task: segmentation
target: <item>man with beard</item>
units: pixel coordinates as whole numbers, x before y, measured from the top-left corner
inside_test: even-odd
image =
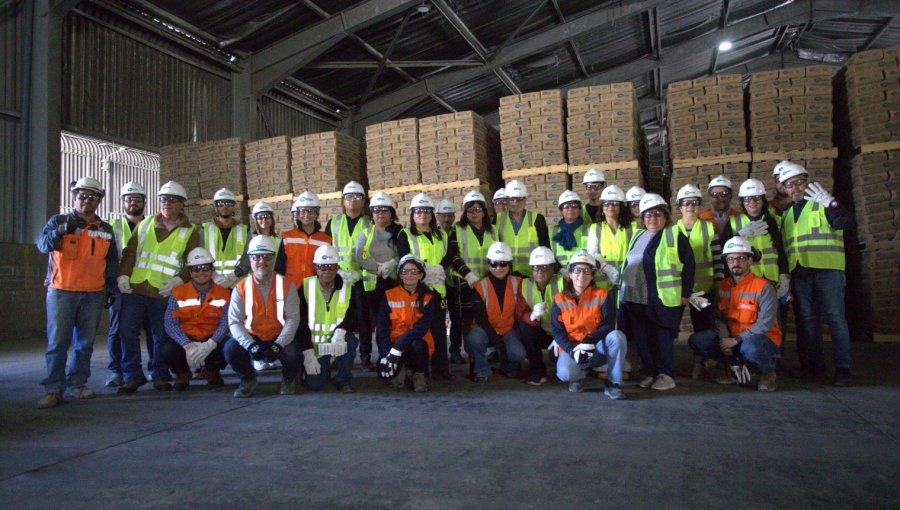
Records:
[[[225,288],[232,288],[238,280],[244,275],[242,270],[238,266],[248,240],[248,226],[240,224],[239,219],[235,216],[236,198],[233,192],[226,188],[222,188],[214,194],[213,202],[215,214],[212,222],[206,222],[202,224],[202,236],[201,240],[203,247],[211,253],[215,260],[214,271],[214,281],[219,285]]]

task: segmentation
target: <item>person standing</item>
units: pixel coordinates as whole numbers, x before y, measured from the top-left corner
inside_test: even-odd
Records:
[[[602,211],[593,225],[589,228],[586,249],[595,259],[604,261],[615,268],[619,268],[624,263],[630,241],[635,231],[630,210],[625,204],[625,194],[617,185],[610,185],[604,189],[601,195],[601,203]],[[612,279],[601,271],[595,277],[595,283],[598,287],[610,290],[612,286],[618,284],[618,278]]]
[[[627,204],[631,213],[633,220],[632,226],[635,231],[644,228],[643,221],[640,212],[640,202],[644,195],[646,195],[646,191],[641,187],[637,186],[633,186],[625,194]]]
[[[731,216],[739,214],[739,211],[731,207],[731,202],[733,195],[733,186],[730,180],[723,175],[720,175],[710,180],[707,187],[707,191],[710,196],[711,202],[711,208],[699,214],[699,219],[712,222],[715,227],[716,235],[720,238],[725,228],[728,224]]]
[[[206,222],[202,224],[202,246],[212,254],[216,261],[214,279],[218,285],[231,289],[244,274],[239,268],[239,264],[244,254],[246,245],[248,241],[248,226],[240,224],[240,219],[235,216],[235,208],[237,203],[235,194],[227,188],[217,190],[213,197],[214,213],[213,222]]]
[[[528,260],[533,249],[539,246],[551,247],[546,218],[541,214],[530,211],[526,211],[527,189],[523,183],[517,180],[512,180],[507,183],[505,191],[509,201],[509,211],[499,215],[496,224],[499,240],[505,243],[512,249],[513,255],[512,273],[522,277],[528,276],[531,272]]]
[[[492,222],[496,224],[496,219],[503,213],[507,212],[508,210],[509,201],[506,192],[505,187],[501,187],[500,189],[496,190],[492,198],[492,203],[494,210],[494,219]]]
[[[73,399],[91,399],[96,394],[87,386],[94,340],[104,306],[109,306],[114,296],[115,278],[118,262],[118,252],[112,227],[97,216],[96,212],[105,193],[102,183],[92,177],[83,177],[77,181],[71,191],[74,207],[72,212],[51,217],[43,229],[37,244],[39,251],[49,255],[47,274],[44,283],[47,288],[46,302],[48,346],[45,355],[47,375],[42,381],[45,393],[37,403],[39,409],[56,407],[63,402],[63,393],[68,387],[68,396]],[[68,350],[74,338],[75,344],[72,360],[67,369]]]
[[[688,239],[693,253],[695,266],[694,287],[689,300],[692,326],[694,331],[708,330],[712,328],[713,308],[709,306],[714,293],[716,282],[724,278],[724,270],[721,260],[721,248],[714,224],[710,221],[699,219],[698,214],[702,195],[698,187],[688,183],[677,191],[676,203],[682,215],[676,224],[677,231]]]
[[[582,207],[581,215],[586,225],[589,226],[599,219],[602,213],[601,196],[606,186],[605,173],[594,168],[589,168],[583,177],[583,185],[587,194],[587,200]]]
[[[313,259],[314,253],[319,247],[332,244],[332,236],[321,230],[321,225],[318,220],[321,204],[320,200],[316,194],[307,190],[300,194],[297,199],[292,205],[291,210],[292,217],[295,228],[283,233],[275,264],[275,271],[289,279],[298,289],[302,288],[303,280],[315,274]]]

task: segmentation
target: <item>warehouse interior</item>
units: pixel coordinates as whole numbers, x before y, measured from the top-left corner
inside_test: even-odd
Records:
[[[206,0],[3,0],[0,4],[0,254],[0,466],[0,495],[15,508],[183,508],[187,506],[286,508],[392,508],[705,507],[836,507],[895,508],[900,500],[900,378],[900,235],[900,179],[900,0]],[[691,355],[682,338],[675,354],[680,386],[667,394],[626,387],[630,401],[613,403],[602,396],[600,380],[582,394],[568,394],[561,382],[533,388],[511,379],[475,386],[463,368],[422,396],[391,392],[372,373],[358,372],[357,394],[322,393],[278,396],[276,375],[262,377],[261,396],[241,401],[230,398],[238,379],[227,376],[225,392],[197,385],[187,394],[156,394],[149,388],[123,399],[101,384],[106,371],[105,333],[94,344],[91,385],[100,397],[38,412],[46,337],[45,286],[47,259],[34,244],[48,217],[67,209],[67,182],[88,174],[102,179],[113,197],[121,184],[140,175],[151,191],[170,178],[186,184],[190,195],[186,210],[196,223],[211,215],[212,191],[226,185],[241,195],[243,215],[261,198],[275,203],[280,228],[288,224],[291,199],[307,188],[321,194],[325,217],[340,211],[340,187],[353,178],[371,190],[390,190],[404,219],[409,199],[418,191],[457,201],[469,188],[492,194],[506,179],[521,176],[534,188],[534,208],[557,220],[556,195],[578,185],[586,167],[598,165],[623,186],[639,183],[669,199],[680,185],[722,174],[771,180],[771,167],[785,157],[803,162],[842,202],[854,206],[860,229],[847,233],[847,316],[853,338],[854,385],[843,389],[785,377],[774,395],[689,379]],[[579,99],[617,93],[625,116],[613,152],[595,148],[579,122]],[[705,88],[717,111],[738,109],[737,135],[691,126],[687,97]],[[796,122],[775,119],[774,96],[809,106]],[[471,150],[440,141],[455,128],[478,141]],[[556,126],[508,135],[507,128],[527,118]],[[472,171],[445,167],[446,154],[460,162],[471,155]],[[121,215],[114,200],[106,199],[104,214]],[[879,102],[860,99],[875,87]]]

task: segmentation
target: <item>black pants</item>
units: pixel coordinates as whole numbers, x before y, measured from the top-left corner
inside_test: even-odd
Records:
[[[358,322],[357,328],[360,341],[359,349],[360,359],[369,358],[372,352],[372,334],[373,330],[370,318],[370,309],[372,306],[377,307],[377,301],[374,305],[368,306],[367,301],[368,293],[365,292],[362,280],[353,283],[353,290]]]
[[[182,346],[170,338],[166,338],[160,346],[159,353],[165,361],[167,365],[176,375],[181,374],[190,374],[191,371],[186,358],[186,352]],[[206,366],[212,369],[220,370],[224,369],[227,365],[223,349],[224,341],[218,345],[217,348],[208,355],[205,361]]]
[[[415,339],[404,352],[401,358],[401,363],[414,373],[425,373],[428,368],[428,364],[429,356],[427,343],[422,339]]]
[[[713,296],[707,292],[702,297],[706,298],[710,301],[710,305],[705,308],[698,310],[689,304],[690,315],[693,331],[696,332],[714,329],[713,318],[713,312],[715,305],[713,302]]]
[[[450,327],[449,348],[450,353],[455,354],[460,354],[464,344],[464,336],[468,330],[472,320],[471,305],[471,289],[464,283],[460,283],[459,287],[447,287],[447,305],[451,323]]]
[[[446,325],[446,300],[435,291],[433,299],[436,299],[435,306],[435,313],[431,327],[431,332],[434,339],[435,349],[434,353],[431,359],[431,364],[432,376],[447,378],[450,376]]]
[[[550,335],[539,326],[532,326],[520,321],[518,325],[520,332],[520,338],[525,349],[527,358],[529,363],[530,373],[532,377],[546,377],[547,373],[546,367],[543,358],[542,349],[545,349],[552,341],[552,336]]]

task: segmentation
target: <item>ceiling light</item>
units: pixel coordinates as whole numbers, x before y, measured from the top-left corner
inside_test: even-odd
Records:
[[[427,14],[431,11],[431,7],[425,4],[421,4],[423,5],[419,5],[416,9],[418,13],[423,14]]]
[[[725,41],[721,42],[718,47],[719,52],[720,51],[728,51],[732,49],[734,44],[730,41]]]

